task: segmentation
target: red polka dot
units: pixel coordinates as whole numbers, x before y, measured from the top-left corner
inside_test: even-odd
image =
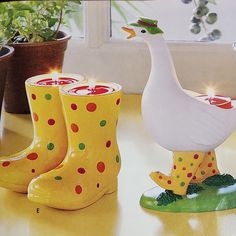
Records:
[[[197,155],[196,153],[194,156],[194,159],[198,159],[199,157],[198,153]]]
[[[36,100],[36,96],[37,95],[33,94],[31,96],[33,100]]]
[[[75,192],[78,194],[81,194],[82,192],[82,187],[79,185],[78,184],[75,188]]]
[[[208,152],[208,155],[211,155],[211,152]]]
[[[77,125],[73,123],[71,125],[71,130],[75,133],[76,133],[80,130],[79,129],[78,125]]]
[[[77,110],[77,105],[75,104],[71,104],[71,109],[73,110]]]
[[[36,160],[38,158],[38,154],[36,153],[29,153],[31,154],[27,155],[27,159],[32,160]]]
[[[209,168],[212,167],[212,163],[208,163],[208,166]]]
[[[98,184],[97,182],[97,188],[101,187],[100,186],[99,182]]]
[[[212,173],[215,174],[216,172],[215,168],[214,170],[213,168]]]
[[[10,162],[8,161],[4,161],[2,164],[3,167],[6,167],[10,165]]]
[[[111,145],[111,141],[110,140],[106,142],[106,146],[108,149]]]
[[[84,168],[79,168],[77,169],[78,173],[82,174],[86,174],[84,173],[86,172]]]
[[[35,169],[32,169],[31,172],[34,173],[35,173]]]
[[[36,123],[39,119],[37,114],[35,113],[33,113],[33,118]]]
[[[195,177],[194,175],[193,180],[196,180],[196,176]]]
[[[103,173],[105,170],[105,164],[103,162],[99,162],[98,164],[97,162],[97,170],[101,173]]]
[[[55,124],[55,120],[53,119],[49,119],[48,122],[49,125],[51,126]]]
[[[186,170],[186,167],[183,167],[182,170]]]
[[[160,176],[159,175],[159,179],[162,179],[164,177]]]
[[[120,98],[116,100],[116,105],[119,105],[120,103]]]
[[[170,184],[172,183],[171,180],[168,180],[167,183]]]
[[[89,112],[94,112],[95,111],[97,107],[95,103],[88,103],[86,107]]]
[[[189,177],[192,177],[192,173],[188,173],[187,176],[187,177],[191,178]]]
[[[173,167],[175,170],[177,168],[175,164]]]

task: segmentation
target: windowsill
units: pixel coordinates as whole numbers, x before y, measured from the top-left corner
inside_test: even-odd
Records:
[[[149,51],[145,43],[138,42],[134,42],[126,40],[111,40],[106,42],[99,47],[89,47],[85,40],[78,39],[74,39],[70,41],[66,54],[64,66],[64,71],[72,73],[80,73],[90,77],[94,77],[99,80],[112,81],[119,83],[123,86],[123,90],[127,93],[141,94],[149,77],[151,60]],[[170,49],[181,85],[186,89],[193,90],[200,93],[205,93],[206,87],[211,86],[216,87],[217,93],[236,99],[236,90],[235,92],[236,82],[235,78],[236,72],[236,61],[235,54],[231,44],[205,43],[167,42]]]

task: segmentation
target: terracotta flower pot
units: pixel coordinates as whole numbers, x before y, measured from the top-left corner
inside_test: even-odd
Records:
[[[7,46],[5,46],[1,49],[0,54],[0,112],[1,114],[2,103],[4,92],[5,83],[8,69],[10,60],[14,52],[14,48]]]
[[[26,43],[10,44],[15,50],[14,56],[11,61],[5,87],[4,99],[5,111],[11,113],[15,113],[20,114],[29,113],[29,107],[26,94],[25,87],[25,80],[33,76],[41,74],[49,73],[50,69],[54,69],[57,68],[57,70],[61,71],[63,64],[64,57],[64,53],[67,47],[68,41],[71,37],[62,32],[59,32],[58,39],[54,41],[50,41],[39,43]]]

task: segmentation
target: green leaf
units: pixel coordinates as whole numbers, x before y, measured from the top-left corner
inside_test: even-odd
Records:
[[[180,195],[174,194],[172,191],[168,190],[164,190],[166,191],[162,193],[156,198],[157,202],[157,205],[160,206],[164,205],[165,206],[180,199],[182,199],[182,196]]]
[[[48,20],[48,25],[50,28],[54,26],[58,21],[58,18],[52,18]]]
[[[197,184],[189,184],[188,188],[187,189],[187,194],[191,195],[192,194],[197,193],[205,189],[202,188],[204,187],[202,187]]]
[[[236,181],[232,176],[228,174],[223,174],[225,175],[216,175],[209,177],[203,181],[203,183],[209,186],[228,186],[232,185],[236,183]]]
[[[41,33],[41,35],[44,39],[44,41],[46,41],[55,40],[56,38],[55,37],[57,36],[54,35],[54,31],[50,29],[46,29],[45,31]]]
[[[25,3],[14,3],[14,6],[15,10],[23,11],[27,11],[34,12],[34,10],[29,4]]]
[[[216,0],[208,0],[208,2],[216,5],[216,3],[217,5]]]
[[[73,3],[81,4],[81,1],[79,0],[69,0],[69,2],[75,2]]]

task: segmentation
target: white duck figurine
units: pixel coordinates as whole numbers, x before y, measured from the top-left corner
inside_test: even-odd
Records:
[[[156,20],[152,20],[145,18],[140,18],[137,23],[131,23],[129,28],[123,26],[123,30],[130,34],[128,38],[137,36],[143,39],[147,42],[151,55],[152,63],[150,76],[144,91],[142,99],[142,113],[144,122],[151,135],[161,146],[173,152],[173,166],[170,175],[167,176],[159,172],[153,172],[149,175],[158,185],[165,189],[171,190],[176,194],[185,195],[188,187],[189,183],[198,183],[211,176],[219,173],[217,166],[214,149],[223,142],[233,132],[236,127],[236,108],[224,109],[203,102],[196,98],[186,94],[179,83],[171,56],[163,37],[163,32],[158,26]]]

